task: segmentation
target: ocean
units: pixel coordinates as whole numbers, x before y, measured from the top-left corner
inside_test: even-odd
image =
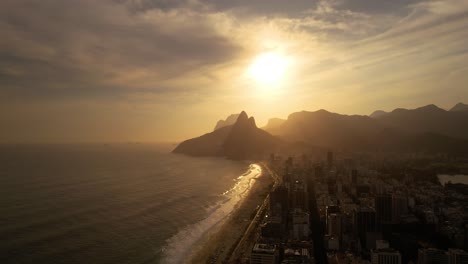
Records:
[[[211,228],[225,219],[249,190],[252,179],[260,175],[260,169],[257,165],[218,158],[196,158],[172,154],[156,145],[134,144],[104,145],[6,145],[0,147],[0,263],[181,263],[188,259],[200,242]]]

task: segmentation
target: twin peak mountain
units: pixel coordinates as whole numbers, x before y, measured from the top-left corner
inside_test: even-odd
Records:
[[[254,118],[250,117],[243,111],[238,115],[232,115],[225,121],[219,121],[213,132],[203,135],[199,137],[187,140],[179,144],[172,152],[179,153],[195,156],[220,156],[239,160],[260,158],[274,151],[280,145],[280,140],[267,132],[257,127]]]
[[[229,116],[226,120],[221,120],[217,123],[214,131],[198,137],[184,141],[175,148],[172,152],[196,156],[215,156],[241,160],[263,158],[272,153],[294,154],[307,153],[317,150],[321,151],[329,149],[340,151],[399,152],[441,153],[468,156],[468,105],[459,103],[450,110],[445,110],[433,105],[429,105],[414,109],[396,109],[390,112],[377,111],[370,115],[343,115],[321,110],[313,112],[303,111],[290,114],[286,120],[277,118],[270,119],[267,125],[261,129],[256,126],[254,118],[249,118],[245,112]]]

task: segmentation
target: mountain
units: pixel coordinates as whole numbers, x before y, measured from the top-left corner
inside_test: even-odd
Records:
[[[232,126],[228,126],[203,135],[199,137],[190,139],[183,142],[178,145],[172,152],[184,154],[192,156],[222,156],[222,147],[225,140],[230,132],[231,132]]]
[[[280,128],[280,127],[286,120],[278,118],[271,118],[270,120],[269,118],[267,125],[261,128],[264,130],[269,131],[275,131]]]
[[[370,117],[375,118],[377,118],[385,115],[389,113],[381,110],[377,110],[373,112],[370,116]]]
[[[468,111],[468,105],[460,102],[460,103],[457,104],[449,110],[450,112],[467,111]]]
[[[261,129],[257,128],[254,118],[250,116],[250,119],[244,111],[239,114],[236,122],[232,125],[223,127],[212,132],[199,137],[187,140],[179,144],[172,152],[195,156],[216,156],[239,160],[246,159],[252,159],[267,155],[280,146],[282,141]]]
[[[219,120],[216,125],[214,129],[215,130],[220,129],[220,128],[232,125],[236,122],[240,114],[232,114],[225,119],[227,120]]]
[[[324,110],[320,110],[315,112],[310,112],[304,111],[291,114],[285,122],[276,130],[266,130],[269,132],[291,142],[298,141],[306,142],[319,147],[338,147],[353,148],[358,145],[367,144],[368,139],[373,137],[384,129],[374,120],[367,116],[350,116],[333,113]]]
[[[329,148],[351,150],[357,151],[361,150],[370,151],[409,151],[411,152],[418,151],[438,153],[445,153],[468,154],[468,140],[459,139],[432,132],[409,132],[395,127],[389,126],[382,122],[378,119],[367,116],[351,115],[342,115],[322,110],[312,112],[299,112],[289,115],[287,120],[276,130],[266,130],[288,142],[303,142],[309,145],[325,148]],[[440,111],[431,106],[420,110],[425,113],[434,111],[438,112]],[[410,110],[398,109],[387,115],[391,115],[396,111],[396,113],[405,113]]]
[[[468,139],[468,112],[460,111],[447,111],[432,104],[426,106],[410,110],[406,109],[396,109],[386,115],[382,115],[375,117],[383,126],[411,133],[434,133],[456,138]]]
[[[251,159],[264,156],[279,149],[297,153],[303,153],[313,148],[322,149],[336,149],[358,151],[424,152],[433,153],[442,153],[468,155],[468,111],[447,111],[434,105],[428,105],[414,109],[396,109],[390,112],[376,111],[372,116],[350,115],[344,115],[333,113],[323,110],[312,112],[303,111],[290,114],[286,120],[280,119],[270,119],[264,130],[257,128],[253,117],[249,118],[245,112],[240,113],[234,124],[219,128],[212,132],[183,142],[174,149],[173,153],[182,153],[195,156],[220,156],[235,159]]]

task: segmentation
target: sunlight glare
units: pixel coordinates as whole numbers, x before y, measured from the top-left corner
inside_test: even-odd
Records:
[[[270,52],[272,53],[265,53],[258,55],[250,66],[248,70],[250,77],[259,83],[265,85],[274,85],[279,83],[283,79],[288,66],[288,62],[287,58],[279,54]]]

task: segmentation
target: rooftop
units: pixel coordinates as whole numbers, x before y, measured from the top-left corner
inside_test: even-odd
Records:
[[[265,253],[274,254],[275,250],[276,250],[276,246],[275,245],[267,244],[260,244],[258,243],[254,245],[253,252],[258,252],[258,253],[262,252]]]

